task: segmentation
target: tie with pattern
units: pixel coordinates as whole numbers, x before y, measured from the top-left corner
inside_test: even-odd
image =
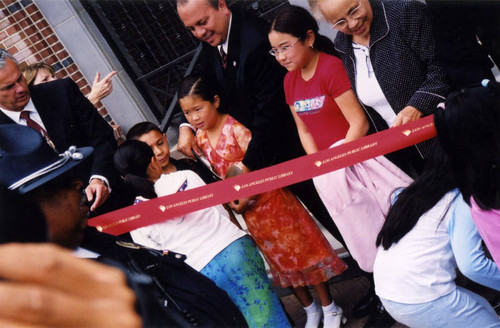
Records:
[[[26,122],[27,126],[39,132],[46,140],[49,145],[55,150],[55,147],[50,138],[46,130],[35,121],[34,120],[30,118],[30,111],[24,110],[20,113],[20,118],[24,119]]]
[[[226,69],[227,65],[227,55],[223,49],[222,45],[220,48],[220,51],[221,61],[223,69]]]

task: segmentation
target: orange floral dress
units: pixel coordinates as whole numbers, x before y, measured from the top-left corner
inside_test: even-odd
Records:
[[[274,283],[282,287],[316,285],[329,279],[343,272],[348,267],[337,255],[307,211],[289,190],[283,188],[258,195],[255,205],[243,214],[244,219],[250,233],[269,264],[272,272]],[[214,169],[220,176],[224,177],[231,166],[242,161],[251,138],[251,132],[232,117],[228,115],[214,148],[210,143],[206,131],[202,130],[197,131],[196,138],[198,145]]]

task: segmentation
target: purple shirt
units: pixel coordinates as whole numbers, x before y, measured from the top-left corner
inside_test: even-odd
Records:
[[[500,210],[493,209],[486,211],[482,210],[476,203],[471,196],[471,211],[472,217],[476,226],[495,262],[500,268]]]

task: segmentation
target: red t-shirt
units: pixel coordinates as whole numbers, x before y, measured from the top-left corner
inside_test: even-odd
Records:
[[[300,73],[300,69],[287,73],[284,80],[284,88],[287,103],[295,108],[296,112],[306,125],[313,137],[319,150],[326,149],[338,140],[345,138],[349,125],[334,99],[350,89],[351,85],[344,67],[342,61],[336,57],[324,53],[320,53],[318,63],[313,77],[307,81],[304,81]]]

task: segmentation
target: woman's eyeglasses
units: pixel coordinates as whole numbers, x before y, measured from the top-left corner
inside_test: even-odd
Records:
[[[359,4],[348,13],[347,18],[351,20],[355,20],[359,19],[362,13],[361,6],[362,5],[361,0],[357,3]],[[333,24],[332,23],[332,28],[334,28],[338,30],[342,30],[346,28],[348,25],[347,19],[342,19]]]

